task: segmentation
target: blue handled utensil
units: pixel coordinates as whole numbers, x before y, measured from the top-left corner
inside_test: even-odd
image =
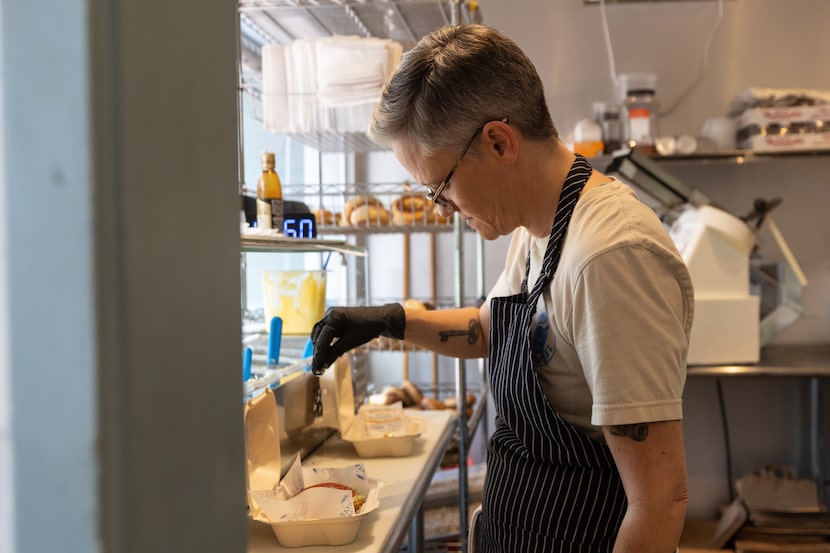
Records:
[[[251,377],[252,354],[252,350],[250,347],[246,347],[243,352],[243,382],[248,381]]]
[[[313,356],[313,353],[314,345],[311,339],[308,339],[306,343],[303,351],[302,356],[303,359],[307,359]]]
[[[283,322],[280,317],[273,317],[271,320],[268,345],[268,365],[276,365],[279,363],[280,353]]]

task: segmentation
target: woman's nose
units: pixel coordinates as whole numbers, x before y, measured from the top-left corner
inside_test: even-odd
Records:
[[[453,203],[450,207],[441,206],[436,204],[435,208],[440,216],[447,218],[457,211],[457,207],[456,209]]]

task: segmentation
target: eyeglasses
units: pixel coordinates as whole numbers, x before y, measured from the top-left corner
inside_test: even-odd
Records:
[[[451,211],[457,210],[454,205],[441,197],[442,192],[448,184],[454,173],[474,141],[477,135],[483,131],[485,124],[475,131],[445,178],[441,182],[435,190],[428,193],[426,197],[438,206]],[[508,123],[508,118],[502,118],[500,121],[504,123]]]

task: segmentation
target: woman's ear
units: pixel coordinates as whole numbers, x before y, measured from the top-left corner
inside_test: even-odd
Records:
[[[517,137],[512,127],[507,123],[503,121],[491,121],[484,126],[483,134],[487,142],[488,150],[492,152],[503,162],[510,164],[514,162],[518,154],[518,146]]]

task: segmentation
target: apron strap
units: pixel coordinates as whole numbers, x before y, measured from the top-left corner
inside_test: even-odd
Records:
[[[541,271],[527,300],[530,305],[535,306],[542,293],[552,279],[557,269],[567,228],[580,195],[592,171],[592,167],[582,155],[576,153],[576,159],[571,167],[563,185],[560,195],[554,221],[544,256]],[[527,258],[525,275],[522,285],[522,293],[527,293],[527,280],[530,269],[531,253],[529,249]]]

